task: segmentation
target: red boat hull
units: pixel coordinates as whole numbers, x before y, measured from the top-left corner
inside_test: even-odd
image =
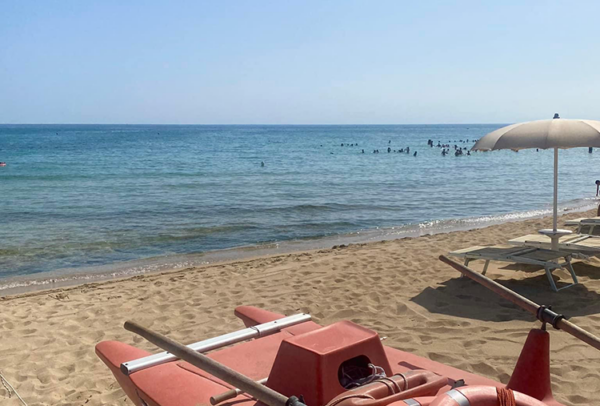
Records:
[[[109,368],[129,398],[138,406],[196,406],[200,404],[210,405],[210,397],[229,390],[232,386],[183,361],[176,361],[141,370],[126,376],[120,370],[120,364],[151,354],[123,343],[114,341],[105,341],[96,345],[96,353]],[[282,382],[299,382],[306,377],[298,368],[278,369],[276,359],[283,342],[292,344],[308,340],[303,337],[318,337],[321,326],[310,321],[295,326],[289,327],[269,336],[242,343],[210,353],[209,357],[255,380],[270,377],[266,385],[285,394],[287,388],[281,388]],[[445,393],[460,381],[469,386],[480,385],[504,388],[503,384],[407,352],[381,345],[389,368],[388,375],[417,370],[427,370],[447,378],[446,385],[439,389],[437,394]],[[515,388],[542,401],[549,406],[564,406],[553,399],[548,385],[539,373],[540,366],[522,364],[513,377],[520,375],[511,385]],[[285,316],[256,308],[243,306],[237,308],[235,314],[242,319],[247,327],[279,319]],[[322,388],[312,394],[311,388],[307,388],[299,394],[313,396],[312,403],[307,401],[308,406],[324,406],[320,399],[330,400],[332,395]],[[248,395],[243,394],[223,404],[249,405],[257,402]],[[360,340],[370,340],[374,346],[367,329],[359,330],[353,327]],[[329,350],[333,342],[326,349],[331,357],[339,356],[339,349]],[[310,364],[310,354],[306,353],[295,361],[302,360]],[[541,332],[531,340],[543,340],[547,333]],[[528,393],[525,386],[533,388]],[[540,347],[536,344],[530,348]],[[529,370],[537,372],[533,375]]]

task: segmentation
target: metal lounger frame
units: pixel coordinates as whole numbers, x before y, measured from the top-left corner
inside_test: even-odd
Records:
[[[579,283],[571,262],[572,254],[566,253],[564,257],[565,261],[564,263],[549,261],[543,261],[523,256],[541,249],[528,247],[520,251],[514,253],[496,257],[486,257],[481,255],[465,253],[463,254],[465,258],[464,265],[468,266],[471,261],[476,260],[485,260],[485,262],[482,274],[485,275],[491,260],[502,262],[511,262],[520,263],[543,266],[552,289],[557,292],[577,284]],[[569,272],[573,280],[573,283],[558,289],[552,277],[552,270],[561,268],[566,268]]]

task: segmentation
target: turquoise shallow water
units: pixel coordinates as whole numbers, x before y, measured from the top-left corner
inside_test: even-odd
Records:
[[[27,275],[66,274],[82,269],[154,258],[166,265],[179,255],[239,247],[361,233],[372,236],[418,229],[431,231],[474,226],[510,218],[522,218],[549,212],[552,196],[552,151],[505,151],[441,157],[441,149],[427,147],[427,139],[471,147],[472,141],[503,125],[314,126],[282,126],[0,125],[0,159],[9,165],[0,169],[0,280]],[[592,154],[582,149],[561,151],[559,201],[572,208],[589,207],[593,202],[600,151]],[[386,153],[409,146],[412,153]]]

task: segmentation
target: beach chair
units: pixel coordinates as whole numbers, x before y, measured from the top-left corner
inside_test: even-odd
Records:
[[[593,217],[589,218],[582,218],[565,221],[565,225],[570,226],[577,226],[576,233],[580,234],[584,234],[596,236],[600,236],[600,217]]]
[[[571,261],[572,256],[569,252],[522,246],[475,246],[450,252],[449,255],[461,258],[464,258],[464,263],[467,267],[472,260],[484,260],[485,262],[482,274],[486,274],[490,261],[509,262],[522,264],[537,265],[543,267],[552,289],[556,292],[574,285],[578,283],[577,277],[572,266]],[[557,287],[552,277],[552,271],[560,268],[566,268],[572,276],[573,283],[557,289]],[[564,262],[559,262],[560,259],[564,259]]]
[[[562,251],[566,251],[579,258],[586,258],[590,256],[600,256],[600,237],[586,234],[570,234],[560,237],[558,244],[558,249]],[[508,243],[514,246],[526,246],[551,250],[551,241],[549,237],[541,234],[531,234],[509,240]]]
[[[584,218],[579,218],[568,220],[566,220],[564,224],[567,226],[578,226],[582,220],[590,219],[587,217],[582,217]],[[598,217],[599,218],[600,220],[600,217]]]

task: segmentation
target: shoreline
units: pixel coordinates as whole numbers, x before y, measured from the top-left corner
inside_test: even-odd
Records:
[[[0,298],[39,291],[54,290],[108,281],[116,281],[142,275],[157,274],[237,261],[243,261],[264,257],[300,253],[307,251],[332,248],[338,245],[361,244],[449,233],[481,229],[500,224],[543,218],[551,215],[551,209],[539,209],[522,212],[504,213],[480,217],[426,221],[416,224],[410,224],[387,228],[377,228],[349,233],[299,240],[278,241],[259,244],[234,247],[197,253],[165,255],[107,264],[97,266],[60,269],[52,271],[0,279]],[[559,218],[570,213],[579,213],[587,211],[597,203],[593,202],[576,206],[563,205],[559,211]]]
[[[93,347],[102,340],[117,340],[154,352],[157,348],[123,329],[124,320],[133,320],[182,342],[191,342],[237,330],[243,325],[232,313],[237,305],[252,305],[288,315],[300,312],[310,313],[316,322],[324,325],[345,319],[351,320],[388,337],[387,345],[505,383],[509,378],[529,328],[539,327],[531,316],[471,281],[461,279],[457,272],[437,259],[438,255],[474,245],[505,243],[508,239],[550,226],[551,217],[495,225],[480,229],[344,246],[241,260],[57,289],[26,293],[0,299],[3,310],[0,320],[0,360],[3,374],[30,406],[51,404],[74,405],[130,404],[109,371],[94,354]],[[542,268],[491,262],[488,276],[536,302],[550,305],[593,334],[600,335],[600,258],[573,263],[581,284],[557,293],[551,291]],[[600,353],[564,333],[551,331],[552,381],[556,398],[566,404],[593,404],[600,380]],[[569,273],[558,269],[554,274],[560,286],[569,281]],[[596,211],[572,212],[562,216],[561,220],[591,215]],[[9,406],[20,404],[14,398],[6,400],[8,393],[0,385],[0,398]],[[480,272],[483,262],[474,261],[471,266]]]

